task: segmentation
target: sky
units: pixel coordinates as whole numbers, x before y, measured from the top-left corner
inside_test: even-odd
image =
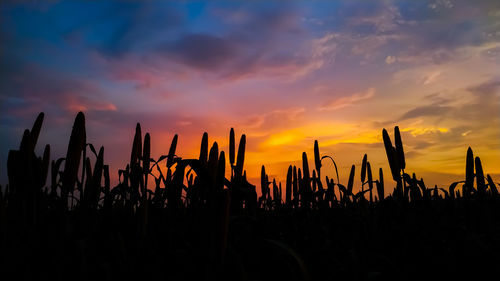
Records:
[[[45,119],[37,148],[38,156],[47,142],[52,146],[52,159],[65,156],[72,124],[77,112],[84,111],[86,118],[88,143],[105,148],[105,162],[110,165],[115,183],[118,169],[124,168],[129,160],[136,122],[151,135],[153,158],[167,153],[173,134],[179,134],[178,155],[184,158],[197,158],[203,132],[208,132],[210,142],[217,141],[221,149],[228,152],[229,130],[233,126],[238,141],[242,133],[247,135],[245,167],[250,182],[259,186],[260,168],[264,164],[270,177],[284,182],[288,165],[300,165],[302,152],[307,152],[312,166],[314,140],[319,140],[320,154],[332,156],[339,166],[341,181],[345,183],[351,164],[357,164],[356,182],[359,186],[359,168],[365,152],[374,170],[383,167],[387,181],[390,174],[381,135],[384,127],[392,134],[395,125],[400,126],[407,160],[407,172],[414,172],[430,186],[444,186],[464,178],[466,149],[469,145],[481,159],[485,170],[500,182],[500,1],[432,1],[226,1],[195,2],[21,1],[0,1],[0,184],[7,183],[6,161],[9,149],[18,149],[23,130],[31,127],[38,113],[45,112]],[[324,162],[323,175],[333,175],[332,163]]]

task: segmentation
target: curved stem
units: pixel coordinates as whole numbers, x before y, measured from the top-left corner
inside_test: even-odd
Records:
[[[324,158],[328,158],[331,159],[332,163],[333,162],[335,169],[337,179],[337,183],[340,183],[339,179],[338,170],[336,163],[332,157],[327,155],[326,155],[322,157],[321,158],[322,161]]]

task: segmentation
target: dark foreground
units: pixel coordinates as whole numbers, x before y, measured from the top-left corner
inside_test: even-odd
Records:
[[[98,211],[84,214],[76,210],[68,213],[46,212],[40,215],[36,226],[24,227],[13,218],[2,226],[0,267],[3,274],[11,275],[24,279],[49,280],[98,280],[102,278],[108,280],[206,280],[213,275],[216,279],[235,280],[421,280],[436,279],[447,280],[467,274],[477,278],[476,274],[495,273],[500,261],[500,213],[498,200],[489,198],[482,200],[430,200],[426,202],[400,204],[388,198],[374,206],[358,206],[320,210],[292,210],[260,211],[255,215],[230,216],[227,245],[222,262],[218,263],[214,254],[212,218],[201,210],[187,210],[174,214],[166,210],[150,211],[148,227],[143,233],[138,233],[140,217],[119,208],[110,212]]]
[[[484,174],[479,157],[474,158],[471,148],[467,151],[465,180],[453,183],[447,188],[426,187],[423,180],[405,172],[405,160],[399,128],[395,128],[393,145],[387,131],[383,130],[384,143],[391,170],[391,181],[385,183],[381,168],[375,180],[366,154],[360,170],[360,192],[353,193],[355,170],[354,164],[347,185],[340,184],[337,177],[321,177],[322,160],[336,162],[329,156],[321,156],[315,142],[314,168],[311,176],[307,156],[304,152],[302,167],[290,166],[284,188],[270,179],[262,166],[261,196],[257,196],[256,188],[247,181],[244,169],[245,135],[241,137],[236,155],[234,130],[230,132],[229,161],[215,143],[208,150],[208,135],[203,135],[199,159],[183,159],[176,154],[177,135],[173,140],[168,154],[155,159],[150,156],[150,136],[146,133],[143,143],[141,128],[137,126],[129,164],[119,172],[120,183],[110,188],[109,168],[104,162],[104,148],[96,151],[93,145],[86,143],[85,121],[81,112],[75,120],[66,157],[50,161],[50,146],[46,145],[43,157],[37,157],[34,151],[43,120],[43,114],[39,115],[31,131],[25,131],[19,150],[10,150],[8,162],[9,183],[0,194],[0,276],[24,280],[368,280],[448,280],[452,278],[496,279],[500,257],[500,198],[496,184],[490,176]],[[230,177],[226,178],[225,165],[230,164]],[[154,183],[155,187],[148,187],[148,179]]]

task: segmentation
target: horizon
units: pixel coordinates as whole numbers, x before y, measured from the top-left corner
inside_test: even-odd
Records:
[[[498,180],[500,173],[500,4],[492,0],[471,4],[463,1],[342,2],[247,3],[238,5],[231,2],[197,3],[172,3],[156,2],[136,3],[102,2],[1,3],[0,37],[4,43],[0,48],[0,127],[3,138],[0,155],[0,185],[7,183],[6,162],[9,149],[18,149],[24,129],[31,127],[38,113],[45,112],[45,119],[36,151],[39,156],[45,144],[51,144],[51,159],[65,156],[72,124],[77,112],[84,111],[87,124],[87,142],[105,149],[105,163],[109,165],[116,185],[117,170],[125,167],[129,160],[136,123],[141,123],[143,133],[150,132],[153,159],[167,153],[174,133],[179,135],[178,154],[184,158],[197,158],[203,132],[208,132],[210,144],[216,140],[220,149],[228,153],[229,129],[234,127],[237,142],[243,133],[247,138],[245,165],[249,180],[259,190],[260,169],[263,164],[271,179],[284,182],[289,164],[300,166],[302,151],[307,152],[312,166],[314,141],[318,139],[321,155],[331,155],[338,163],[341,182],[345,182],[351,165],[357,164],[356,179],[358,184],[359,166],[365,152],[374,169],[382,167],[386,176],[390,174],[382,140],[382,129],[386,128],[391,136],[395,125],[400,127],[407,160],[407,170],[424,179],[427,185],[444,187],[465,177],[465,157],[468,146],[481,158],[485,171]],[[332,166],[325,164],[325,175],[333,176]],[[72,15],[77,8],[81,15]]]

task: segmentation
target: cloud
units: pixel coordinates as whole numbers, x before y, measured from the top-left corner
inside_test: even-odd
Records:
[[[99,111],[117,111],[117,107],[113,103],[101,101],[83,96],[79,95],[65,95],[63,103],[65,107],[68,111],[75,112],[82,111],[84,112],[92,110]]]
[[[397,60],[398,59],[394,56],[387,56],[385,60],[386,64],[392,64],[396,62]]]
[[[223,30],[204,28],[198,31],[190,31],[189,28],[174,27],[175,31],[167,30],[153,38],[149,38],[151,32],[134,32],[139,38],[134,38],[137,43],[122,52],[119,60],[105,60],[111,69],[119,74],[112,76],[124,80],[128,79],[150,87],[156,83],[165,80],[165,73],[173,79],[181,76],[183,80],[190,79],[213,79],[222,82],[258,77],[264,78],[277,77],[290,80],[306,75],[322,67],[322,59],[309,49],[310,45],[309,37],[300,27],[300,18],[296,9],[288,5],[279,5],[249,6],[246,10],[234,9],[213,8],[209,4],[206,8],[206,17],[216,17],[210,19],[212,23],[216,23],[224,26]],[[122,66],[132,64],[134,68],[133,75],[123,75],[131,74],[131,70],[125,71]],[[284,44],[289,47],[283,49]]]
[[[113,103],[105,100],[106,93],[95,83],[87,79],[77,78],[71,76],[57,71],[43,68],[39,65],[34,63],[26,63],[17,59],[15,65],[5,71],[4,75],[0,79],[0,92],[1,98],[5,103],[5,110],[11,114],[23,112],[31,113],[38,111],[43,111],[48,109],[68,112],[87,111],[97,110],[98,111],[116,111],[117,109]],[[21,109],[15,105],[20,102],[23,104]]]
[[[435,81],[442,73],[442,71],[435,71],[425,76],[424,79],[425,79],[422,84],[425,85],[429,84]]]
[[[451,1],[447,0],[438,0],[433,2],[429,4],[428,3],[428,7],[433,10],[448,9],[450,9],[454,7],[453,3]]]
[[[469,87],[467,90],[477,95],[479,99],[486,97],[495,97],[495,95],[498,99],[498,95],[500,87],[500,78],[496,79],[495,79],[483,82],[483,83]]]
[[[360,102],[361,101],[365,100],[370,99],[375,95],[375,87],[374,89],[373,87],[368,89],[364,92],[356,93],[350,96],[338,98],[330,101],[324,104],[317,109],[322,110],[333,110],[340,109],[346,107],[351,106]]]
[[[390,4],[375,4],[376,8],[370,11],[365,11],[363,15],[359,15],[353,14],[349,16],[347,21],[347,25],[354,28],[359,33],[360,30],[359,27],[371,27],[366,31],[370,32],[380,33],[387,33],[393,31],[399,27],[399,25],[405,23],[405,22],[401,15],[397,6]]]
[[[472,131],[473,130],[468,130],[464,132],[460,135],[464,137],[465,137],[471,133]]]
[[[297,126],[299,121],[300,117],[302,117],[306,109],[302,107],[291,107],[293,108],[280,109],[272,110],[272,111],[257,115],[253,115],[245,119],[241,124],[244,128],[254,130],[253,135],[264,135],[269,133],[276,129],[280,129],[292,125]]]
[[[210,71],[217,71],[230,62],[235,60],[240,55],[237,45],[230,40],[223,38],[207,34],[186,34],[176,41],[163,47],[162,50],[167,57],[189,66],[203,70]]]
[[[480,46],[490,42],[498,42],[500,38],[500,32],[497,36],[498,20],[493,13],[485,12],[498,10],[498,4],[493,1],[483,1],[473,4],[465,2],[455,3],[445,0],[436,1],[408,1],[393,5],[387,4],[387,8],[392,7],[394,16],[390,17],[386,16],[386,20],[393,28],[381,33],[379,28],[379,34],[390,34],[399,36],[389,48],[399,61],[413,65],[425,64],[429,62],[439,64],[456,59],[457,52],[466,47]],[[379,14],[391,14],[387,12],[379,12]]]
[[[336,42],[340,34],[331,33],[327,33],[322,37],[312,40],[311,48],[312,52],[312,58],[316,60],[319,68],[325,63],[324,59],[328,57],[330,62],[334,62],[336,54],[338,47],[338,43]]]
[[[481,52],[481,56],[491,60],[495,60],[500,61],[500,46],[495,47],[489,48]]]
[[[153,44],[176,28],[180,28],[185,21],[183,13],[171,5],[158,5],[153,2],[143,2],[109,3],[102,10],[98,11],[99,16],[95,18],[90,17],[86,18],[87,22],[82,22],[77,29],[72,30],[67,33],[81,33],[84,38],[88,38],[90,33],[98,37],[98,41],[97,50],[107,57],[114,59],[121,59],[126,55],[138,51],[140,52],[143,45]],[[104,23],[115,27],[108,33],[99,30]]]
[[[425,106],[420,106],[412,109],[403,114],[399,119],[402,120],[430,116],[443,116],[450,112],[452,108],[447,106],[433,105],[429,105]]]
[[[483,136],[490,133],[495,134],[500,132],[494,128],[500,124],[500,117],[498,113],[500,109],[500,80],[494,78],[467,87],[449,92],[445,92],[446,98],[442,98],[439,94],[428,95],[423,98],[423,100],[432,102],[429,104],[415,107],[407,111],[398,119],[399,121],[412,120],[426,124],[430,124],[437,125],[438,123],[451,129],[449,131],[453,137],[446,139],[443,143],[455,142],[462,137],[479,136]]]

